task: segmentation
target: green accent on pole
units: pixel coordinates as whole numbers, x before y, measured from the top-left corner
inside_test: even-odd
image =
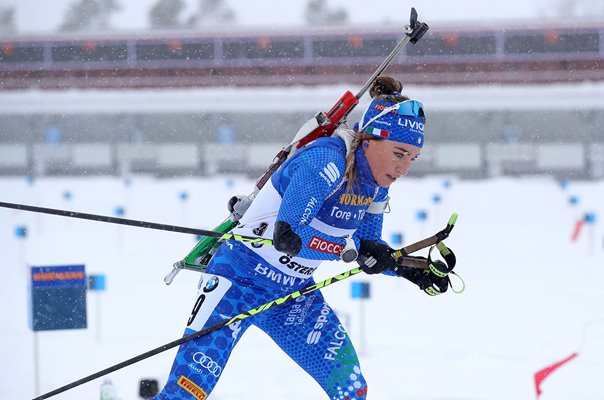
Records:
[[[438,249],[442,256],[446,256],[450,254],[450,251],[443,242],[440,242],[436,244],[437,249]]]
[[[426,293],[431,296],[436,296],[442,294],[441,292],[432,287],[429,287],[424,290],[425,292]]]
[[[431,272],[438,277],[442,278],[447,276],[448,274],[448,272],[443,272],[437,269],[434,265],[435,264],[430,263],[429,266],[429,268],[430,272]]]
[[[456,221],[457,223],[458,213],[454,212],[451,216],[448,222],[448,225],[455,225]]]
[[[216,237],[204,236],[190,252],[183,258],[181,262],[184,268],[200,272],[204,271],[212,256],[224,240],[233,240],[261,245],[273,245],[272,239],[258,238],[254,238],[228,233],[239,224],[233,221],[229,217],[212,231],[224,233],[221,237]]]
[[[454,293],[459,294],[463,292],[464,292],[465,288],[466,287],[465,282],[461,277],[460,275],[454,272],[453,272],[450,274],[457,276],[457,277],[460,281],[462,284],[462,285],[461,289],[457,290],[454,289],[452,285],[451,284],[451,289]]]

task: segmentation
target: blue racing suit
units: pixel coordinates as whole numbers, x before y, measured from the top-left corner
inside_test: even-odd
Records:
[[[372,213],[371,203],[382,204],[387,200],[388,190],[375,183],[365,155],[360,145],[355,152],[355,165],[358,184],[350,186],[344,180],[348,142],[341,136],[318,139],[297,152],[280,167],[258,194],[234,233],[252,236],[272,237],[276,220],[286,222],[301,241],[300,251],[294,256],[279,252],[272,246],[259,247],[243,242],[227,241],[217,251],[200,280],[198,296],[184,334],[190,334],[314,283],[312,275],[322,260],[337,260],[348,236],[358,248],[360,238],[381,241],[382,213]],[[319,291],[314,291],[181,345],[178,351],[166,385],[156,399],[206,399],[215,386],[235,345],[249,326],[254,325],[268,334],[279,347],[318,382],[330,399],[366,400],[367,388],[355,350],[341,322]]]

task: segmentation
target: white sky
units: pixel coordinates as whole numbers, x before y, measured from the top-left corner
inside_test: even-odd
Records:
[[[449,22],[458,23],[468,21],[476,22],[495,21],[529,22],[550,13],[557,0],[509,0],[502,2],[459,0],[454,1],[448,0],[413,1],[407,0],[382,0],[376,6],[366,0],[328,0],[328,7],[333,8],[346,8],[351,24],[404,23],[408,21],[410,7],[414,6],[418,11],[421,20],[429,23],[440,22]],[[303,25],[303,13],[308,0],[226,0],[227,4],[235,11],[238,25],[248,27],[283,27]],[[15,19],[18,33],[35,33],[56,31],[70,5],[80,0],[0,0],[0,7],[16,7]],[[158,0],[119,0],[122,10],[115,13],[111,21],[114,28],[118,30],[146,30],[148,23],[148,11]],[[199,0],[185,0],[187,6],[182,15],[189,16],[197,10]]]

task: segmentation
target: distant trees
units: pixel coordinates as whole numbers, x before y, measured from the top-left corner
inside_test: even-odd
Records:
[[[309,0],[305,12],[305,20],[308,25],[315,26],[342,25],[348,23],[348,14],[346,10],[342,8],[338,9],[329,9],[325,0]]]
[[[5,34],[10,34],[16,32],[16,27],[14,17],[14,11],[15,11],[14,7],[0,7],[0,33]]]
[[[59,29],[66,32],[79,31],[88,32],[105,30],[110,29],[110,18],[113,13],[122,9],[117,0],[80,0],[71,4],[65,16],[62,24]]]
[[[185,0],[156,0],[148,12],[149,28],[155,30],[186,29],[196,29],[208,27],[226,27],[235,25],[237,18],[235,11],[229,6],[227,0],[198,0],[198,8],[191,16],[183,16],[186,6]],[[110,19],[115,12],[121,10],[120,0],[72,0],[60,26],[59,30],[65,32],[92,32],[112,29]],[[348,23],[348,12],[343,8],[334,8],[329,6],[326,0],[307,0],[304,18],[307,25],[314,26],[321,26],[340,25]],[[0,9],[0,32],[14,31],[14,9]]]
[[[151,9],[149,13],[149,20],[151,29],[179,29],[183,27],[183,23],[180,19],[180,15],[185,8],[185,4],[183,0],[159,0]]]
[[[236,13],[228,6],[224,0],[199,0],[198,4],[198,8],[195,13],[187,18],[183,22],[181,15],[185,8],[185,4],[183,0],[158,0],[149,12],[150,29],[192,29],[215,26],[232,26],[236,21]]]
[[[600,0],[558,0],[553,4],[548,3],[543,10],[543,12],[546,16],[565,19],[571,19],[591,17],[604,17],[604,1]]]
[[[231,26],[236,24],[237,17],[235,12],[228,4],[227,0],[198,0],[198,8],[191,16],[183,16],[186,6],[185,0],[156,0],[148,12],[149,28],[156,30],[185,29],[197,29],[206,27]],[[92,32],[112,29],[110,19],[115,12],[121,10],[120,0],[72,0],[59,29],[64,32]],[[340,25],[348,23],[348,12],[343,8],[334,8],[329,6],[327,0],[307,0],[304,16],[306,24],[312,26],[321,26]],[[14,9],[0,9],[0,32],[14,31]],[[569,2],[582,0],[561,0]]]
[[[188,23],[188,27],[193,28],[198,28],[210,26],[230,26],[235,24],[236,20],[236,16],[233,10],[226,4],[224,0],[199,0],[199,8],[197,13],[190,17]]]

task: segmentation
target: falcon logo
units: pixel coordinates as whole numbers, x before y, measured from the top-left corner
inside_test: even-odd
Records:
[[[300,220],[300,224],[304,225],[307,224],[312,219],[311,216],[313,212],[314,208],[318,203],[318,201],[313,197],[311,197],[306,206],[306,207],[303,212],[302,216]]]

